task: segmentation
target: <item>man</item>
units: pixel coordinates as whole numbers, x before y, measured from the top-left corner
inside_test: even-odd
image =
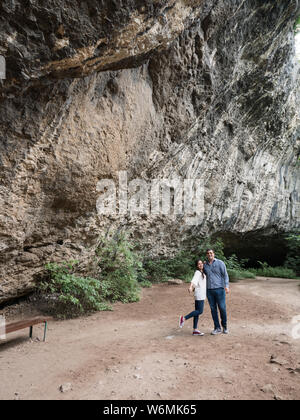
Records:
[[[224,334],[228,334],[227,322],[226,299],[226,294],[230,293],[229,284],[229,277],[224,262],[215,258],[215,254],[213,249],[209,249],[206,251],[207,261],[204,265],[204,272],[207,278],[207,297],[211,310],[212,316],[214,323],[214,329],[211,334],[214,335],[221,334],[222,330],[219,321],[218,308],[221,316],[221,322]]]

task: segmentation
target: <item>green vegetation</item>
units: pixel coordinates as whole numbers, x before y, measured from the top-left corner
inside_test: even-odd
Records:
[[[39,284],[39,292],[48,297],[47,302],[49,312],[60,317],[73,317],[87,312],[106,310],[111,310],[111,307],[104,301],[105,295],[101,296],[101,285],[99,280],[88,277],[82,277],[74,274],[78,261],[73,261],[69,262],[62,262],[61,264],[53,263],[46,264],[47,278]]]
[[[172,278],[177,278],[186,281],[190,281],[194,273],[195,269],[195,256],[187,251],[181,251],[172,258],[156,259],[145,258],[143,262],[143,266],[145,270],[147,280],[156,283],[165,282]]]
[[[227,269],[228,274],[230,279],[230,282],[235,282],[242,279],[253,278],[257,277],[256,276],[254,273],[248,270],[241,270]]]
[[[127,239],[126,235],[122,234],[117,234],[111,239],[101,238],[95,253],[96,253],[96,263],[99,269],[98,277],[105,290],[106,297],[112,302],[120,301],[124,303],[135,302],[139,300],[139,291],[138,278],[145,280],[145,275],[141,258],[138,254],[133,251],[133,246]]]
[[[140,288],[141,287],[144,288],[150,288],[152,287],[152,283],[149,281],[145,280],[139,283]]]
[[[300,276],[300,235],[299,233],[297,234],[292,234],[287,236],[286,239],[288,248],[288,252],[286,260],[284,266],[291,269],[299,276]]]
[[[117,301],[126,303],[138,301],[140,288],[137,280],[139,275],[143,272],[142,262],[139,256],[133,252],[132,246],[127,240],[125,235],[117,235],[111,239],[100,238],[94,257],[93,272],[91,276],[84,277],[78,274],[80,268],[77,261],[63,262],[59,264],[55,263],[50,263],[46,265],[47,276],[38,286],[38,292],[47,302],[47,310],[53,315],[59,317],[74,317],[86,313],[97,311],[113,310],[110,304]],[[146,287],[145,282],[141,286]]]
[[[292,234],[285,237],[286,241],[288,250],[287,256],[283,266],[273,267],[269,266],[266,262],[258,262],[260,266],[259,268],[248,269],[257,276],[297,279],[298,279],[300,275],[300,234]]]
[[[254,269],[248,269],[257,276],[269,277],[288,278],[292,279],[295,278],[296,280],[297,276],[296,273],[291,269],[284,267],[278,266],[280,267],[273,267],[269,266],[266,262],[262,263],[263,262],[259,262],[260,266],[260,268]]]
[[[234,254],[228,258],[225,257],[224,252],[224,245],[221,239],[211,240],[213,239],[207,239],[200,242],[200,243],[194,252],[182,251],[175,255],[175,257],[167,259],[145,259],[144,264],[144,268],[147,274],[147,279],[153,282],[164,282],[171,278],[178,278],[187,282],[191,281],[196,268],[196,260],[199,259],[206,260],[206,250],[209,248],[214,248],[216,257],[224,261],[226,265],[230,281],[236,281],[237,279],[250,278],[255,278],[255,274],[250,271],[245,269],[244,266],[248,260],[239,260]]]
[[[244,259],[239,261],[236,255],[234,254],[227,258],[224,254],[224,245],[221,239],[218,238],[214,240],[210,239],[202,241],[197,250],[200,258],[204,261],[206,258],[206,250],[210,248],[214,249],[216,258],[217,258],[225,262],[230,281],[233,282],[237,281],[239,279],[251,278],[255,278],[255,274],[250,271],[245,269],[244,267],[248,260]]]
[[[149,281],[153,283],[158,283],[167,281],[169,277],[168,259],[155,259],[145,258],[143,264],[144,270],[145,268],[145,273],[146,281]]]
[[[235,254],[227,258],[224,254],[224,245],[221,239],[203,239],[193,251],[181,251],[173,257],[167,258],[151,258],[134,250],[133,244],[129,242],[126,235],[117,233],[110,238],[104,237],[100,238],[93,257],[92,268],[86,269],[83,277],[78,261],[74,261],[58,263],[50,263],[46,265],[46,277],[39,283],[38,292],[46,299],[50,312],[60,317],[71,317],[95,311],[112,310],[111,303],[118,301],[126,303],[139,301],[141,287],[151,287],[153,283],[165,282],[172,278],[178,278],[190,282],[195,271],[195,264],[197,259],[206,260],[206,250],[210,248],[214,249],[216,257],[225,262],[231,283],[244,278],[255,278],[256,275],[268,277],[297,278],[300,272],[300,234],[287,235],[288,253],[284,267],[271,267],[265,262],[259,262],[260,267],[245,269],[248,260],[239,260]]]

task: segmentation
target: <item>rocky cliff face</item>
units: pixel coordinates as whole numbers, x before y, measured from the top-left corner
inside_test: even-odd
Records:
[[[145,0],[105,0],[69,1],[3,0],[0,6],[0,53],[7,59],[6,80],[0,82],[0,201],[1,205],[0,224],[0,303],[31,290],[46,261],[88,257],[87,250],[108,227],[125,227],[154,254],[171,253],[180,245],[208,234],[225,232],[240,235],[256,232],[269,235],[299,229],[299,69],[294,56],[293,24],[299,11],[298,1],[292,0]],[[195,225],[187,225],[183,216],[97,215],[97,183],[105,177],[117,181],[120,170],[127,171],[128,179],[141,178],[149,183],[156,178],[200,179],[205,186],[203,221]]]

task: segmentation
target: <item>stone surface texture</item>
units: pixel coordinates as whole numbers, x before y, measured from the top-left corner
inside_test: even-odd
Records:
[[[296,61],[293,28],[300,6],[296,0],[126,0],[48,1],[3,0],[0,5],[0,54],[6,58],[6,79],[0,82],[0,303],[30,292],[47,262],[78,258],[87,261],[99,235],[110,229],[123,227],[153,255],[172,254],[180,247],[209,234],[228,232],[239,235],[257,232],[268,235],[299,230],[299,65]],[[144,215],[114,215],[97,217],[96,203],[98,198],[97,183],[106,177],[118,182],[118,171],[127,171],[129,180],[142,177],[149,185],[153,179],[200,179],[205,186],[203,221],[194,225],[187,224],[184,216]]]

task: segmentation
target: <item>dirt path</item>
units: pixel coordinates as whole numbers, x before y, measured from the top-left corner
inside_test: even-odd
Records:
[[[43,327],[34,327],[34,340],[27,339],[25,330],[8,335],[6,342],[0,343],[0,399],[201,399],[300,399],[300,339],[292,339],[292,318],[300,314],[300,294],[299,281],[292,280],[259,278],[255,280],[246,280],[232,284],[230,296],[227,301],[229,316],[230,335],[211,336],[212,323],[208,302],[199,325],[206,334],[202,337],[192,337],[192,321],[188,321],[181,331],[178,327],[178,315],[188,313],[193,308],[193,299],[187,294],[187,285],[177,286],[159,285],[144,290],[141,302],[127,305],[116,304],[113,312],[102,312],[89,317],[68,321],[50,322],[46,344],[37,340],[37,336],[42,339]],[[59,391],[59,386],[66,383],[72,383],[72,390],[64,393]],[[269,363],[272,355],[277,359],[277,363]]]

